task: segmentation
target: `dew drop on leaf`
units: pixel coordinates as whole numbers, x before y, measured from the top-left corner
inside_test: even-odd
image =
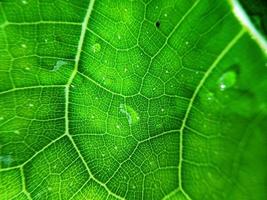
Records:
[[[219,87],[221,91],[222,89],[222,91],[227,89],[233,86],[236,82],[236,72],[235,72],[231,70],[231,71],[226,72],[220,77],[219,82]]]
[[[23,48],[27,48],[27,45],[25,44],[21,44],[22,49]]]
[[[125,115],[128,121],[129,125],[133,125],[132,124],[137,122],[139,119],[139,117],[137,113],[132,107],[122,104],[121,103],[119,108],[121,113]]]
[[[1,155],[0,158],[0,167],[2,165],[6,166],[10,166],[10,165],[13,161],[12,156],[10,155]]]
[[[28,1],[24,0],[20,1],[23,2],[21,3],[25,5],[28,4]]]
[[[55,64],[52,71],[56,71],[61,67],[66,64],[67,64],[67,62],[61,60],[57,61],[56,66]]]

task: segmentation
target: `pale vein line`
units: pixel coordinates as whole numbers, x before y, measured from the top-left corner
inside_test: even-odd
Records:
[[[30,193],[27,191],[26,187],[26,183],[24,175],[24,172],[22,167],[20,167],[21,176],[22,180],[21,178],[22,184],[22,189],[24,193],[27,197],[29,200],[32,200]]]
[[[105,188],[106,191],[110,194],[114,196],[119,199],[123,199],[122,198],[108,189],[106,185],[101,182],[94,177],[85,160],[81,154],[75,142],[69,132],[69,122],[68,113],[70,101],[69,100],[70,87],[74,79],[74,78],[78,72],[78,67],[84,42],[89,19],[91,15],[95,1],[96,0],[91,0],[84,20],[82,24],[82,28],[78,46],[77,53],[75,58],[75,62],[74,69],[70,77],[66,86],[65,93],[66,104],[65,109],[65,135],[67,135],[74,147],[82,161],[88,172],[91,178],[100,185]]]
[[[65,87],[65,85],[42,85],[44,86],[40,85],[38,86],[29,86],[27,87],[15,88],[8,90],[0,92],[0,95],[5,94],[12,92],[23,90],[33,89],[37,89],[50,88],[58,88],[62,87],[61,88]]]
[[[6,22],[0,25],[0,28],[6,28],[6,26],[26,26],[43,25],[64,25],[79,26],[82,24],[78,22],[67,22],[51,21],[38,21],[36,22],[21,22],[23,23],[17,22]]]
[[[180,137],[179,148],[179,155],[180,157],[178,167],[179,187],[180,189],[186,197],[187,199],[191,199],[185,191],[183,190],[182,185],[182,165],[183,157],[182,159],[183,153],[183,133],[186,126],[186,123],[195,99],[200,90],[211,73],[218,64],[228,52],[236,43],[243,35],[245,33],[245,29],[241,29],[238,33],[231,41],[223,50],[209,68],[201,80],[193,94],[191,99],[190,100],[185,116],[182,123]]]

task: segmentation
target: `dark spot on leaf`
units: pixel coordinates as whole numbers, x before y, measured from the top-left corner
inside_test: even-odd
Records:
[[[160,26],[160,21],[157,21],[156,23],[156,27],[159,28]]]

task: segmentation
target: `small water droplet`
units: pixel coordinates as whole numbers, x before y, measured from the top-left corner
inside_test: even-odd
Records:
[[[119,148],[116,146],[114,146],[114,149],[117,150]]]
[[[99,43],[95,43],[92,47],[93,52],[96,53],[100,51],[101,49],[101,45]]]
[[[19,130],[15,130],[14,132],[15,134],[19,134],[21,132]]]
[[[67,64],[67,62],[60,60],[56,62],[56,66],[55,64],[52,70],[52,71],[56,71],[60,69],[61,66],[62,68],[62,66]]]
[[[23,2],[21,3],[25,5],[29,3],[25,0],[20,1]]]
[[[187,41],[184,43],[187,45],[190,43]]]
[[[0,167],[1,165],[8,166],[14,161],[11,155],[1,155],[0,158]]]
[[[48,39],[45,39],[44,42],[47,43],[48,41]]]
[[[27,45],[25,44],[21,44],[22,49],[23,48],[27,48]]]
[[[219,87],[221,91],[223,91],[228,88],[232,87],[236,82],[236,72],[235,72],[231,70],[231,71],[226,72],[220,77],[219,82]]]
[[[118,37],[119,41],[121,38],[121,36],[119,34]]]
[[[31,102],[29,105],[29,107],[33,107],[34,106]]]
[[[0,121],[4,119],[5,118],[1,116],[0,119]]]
[[[120,129],[120,126],[118,125],[115,126],[117,127],[115,128]]]
[[[160,7],[156,6],[155,9],[158,9]]]
[[[166,13],[165,12],[164,17],[167,17],[169,15]]]
[[[214,99],[214,94],[210,92],[208,92],[207,95],[207,100],[211,101],[212,100]]]
[[[137,122],[139,119],[137,112],[131,107],[124,104],[120,104],[120,105],[119,109],[121,113],[123,113],[126,117],[128,121],[129,125],[133,125],[132,124]]]
[[[25,70],[29,71],[31,69],[28,67],[26,67]]]
[[[162,112],[166,111],[162,108],[161,111]]]

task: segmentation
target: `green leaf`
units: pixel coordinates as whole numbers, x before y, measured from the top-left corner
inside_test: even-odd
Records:
[[[267,153],[266,149],[267,141],[267,70],[266,47],[237,18],[230,1],[220,0],[89,0],[1,0],[0,5],[0,194],[0,200],[21,199],[108,199],[150,200],[155,199],[222,200],[258,200],[267,198]]]

